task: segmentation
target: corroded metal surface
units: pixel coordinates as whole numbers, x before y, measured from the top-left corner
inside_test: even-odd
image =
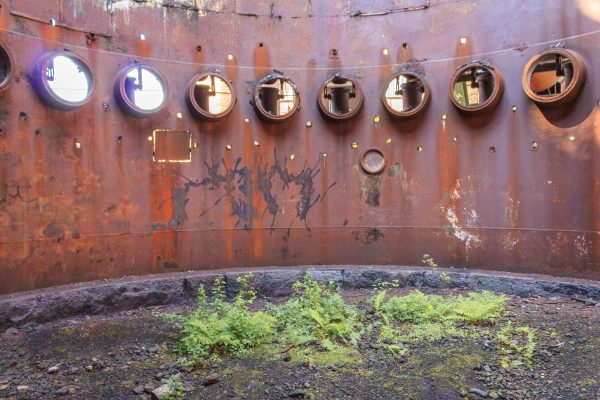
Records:
[[[440,265],[486,268],[600,279],[598,136],[600,82],[596,73],[600,55],[595,50],[599,34],[581,34],[598,30],[600,18],[589,0],[536,2],[480,0],[449,1],[351,0],[280,1],[276,0],[169,0],[162,1],[0,0],[0,42],[9,49],[15,61],[13,81],[0,95],[0,293],[103,278],[182,270],[308,264],[418,264],[423,253],[431,254]],[[544,110],[530,101],[521,88],[521,69],[530,58],[566,36],[565,45],[581,54],[588,64],[588,78],[578,99],[566,106]],[[29,83],[36,59],[46,52],[65,48],[86,59],[97,83],[92,100],[75,111],[58,111],[42,103]],[[447,87],[455,69],[474,59],[486,59],[502,72],[506,87],[499,105],[489,114],[465,116],[452,106]],[[121,113],[112,93],[117,72],[138,59],[163,73],[169,90],[166,108],[149,118],[134,118]],[[186,106],[186,94],[191,77],[208,68],[218,68],[231,80],[238,100],[233,112],[215,123],[198,121]],[[423,115],[405,122],[388,116],[380,99],[386,80],[408,60],[413,70],[423,73],[431,87],[431,103]],[[298,86],[302,108],[289,120],[278,125],[259,120],[250,102],[255,82],[275,70],[280,70]],[[316,103],[319,87],[332,73],[342,70],[357,78],[365,94],[363,110],[352,120],[340,123],[323,118]],[[194,146],[191,163],[153,163],[153,143],[147,139],[156,129],[191,130]],[[367,148],[378,148],[387,160],[382,174],[369,175],[360,168],[360,157]]]

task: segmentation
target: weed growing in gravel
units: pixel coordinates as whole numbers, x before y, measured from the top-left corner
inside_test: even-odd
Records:
[[[165,384],[169,387],[170,392],[168,396],[164,397],[163,400],[177,400],[183,397],[185,390],[182,382],[180,378],[180,372],[170,377],[165,380]]]
[[[536,346],[536,330],[526,326],[522,326],[514,327],[510,321],[497,333],[497,340],[504,355],[501,359],[502,368],[519,367],[526,363],[528,366],[532,364]]]
[[[452,296],[446,297],[435,295],[427,295],[417,290],[405,296],[393,296],[386,300],[386,290],[376,290],[375,294],[372,299],[372,306],[376,316],[382,319],[379,341],[386,342],[429,340],[437,340],[447,336],[471,336],[475,334],[469,327],[480,325],[494,321],[504,312],[504,304],[507,299],[505,295],[497,295],[491,292],[470,293],[466,296]]]
[[[275,333],[274,328],[276,322],[275,318],[263,311],[250,311],[249,307],[256,298],[256,292],[248,287],[253,274],[249,274],[236,278],[241,289],[232,301],[227,301],[225,294],[225,280],[221,277],[216,279],[212,289],[212,298],[209,299],[203,286],[198,289],[198,309],[185,317],[171,316],[167,317],[172,321],[181,323],[183,337],[176,347],[177,351],[188,357],[190,362],[195,362],[211,355],[228,354],[241,354],[252,348],[272,341]]]
[[[438,265],[434,260],[429,254],[424,254],[421,261],[423,264],[431,268],[435,273],[436,269],[437,271]]]
[[[286,344],[297,346],[304,346],[318,343],[327,351],[335,350],[337,346],[357,345],[363,329],[362,318],[362,313],[354,306],[346,304],[339,291],[339,287],[332,282],[323,283],[312,280],[310,273],[307,273],[303,281],[295,282],[293,286],[294,292],[291,298],[284,304],[270,307],[270,311],[277,321],[280,340]]]
[[[450,336],[474,337],[478,333],[473,327],[491,322],[503,313],[506,297],[489,292],[470,293],[466,296],[451,296],[427,295],[417,290],[405,296],[392,296],[386,299],[387,289],[399,287],[399,281],[379,282],[371,299],[375,318],[365,327],[363,323],[365,315],[358,308],[345,302],[337,285],[332,282],[326,283],[315,281],[308,272],[302,281],[294,282],[292,297],[280,305],[268,305],[264,311],[251,311],[250,306],[256,298],[256,292],[248,287],[253,274],[237,278],[240,290],[233,300],[227,300],[225,293],[225,281],[222,277],[215,280],[210,299],[202,285],[198,292],[198,309],[186,316],[168,316],[168,319],[180,324],[183,337],[175,349],[187,357],[191,364],[210,356],[217,357],[222,354],[241,354],[260,346],[274,347],[285,346],[294,359],[327,363],[334,359],[355,359],[355,350],[363,334],[377,333],[379,342],[391,344],[387,350],[395,354],[405,354],[406,348],[397,343],[425,340],[436,340]]]

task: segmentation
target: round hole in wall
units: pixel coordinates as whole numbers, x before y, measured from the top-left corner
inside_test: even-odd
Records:
[[[477,113],[492,109],[497,105],[501,98],[503,93],[504,85],[502,77],[498,70],[493,66],[483,62],[474,62],[458,68],[451,81],[450,88],[450,96],[453,103],[460,111],[471,113]]]
[[[115,95],[118,103],[122,110],[131,115],[141,117],[148,116],[159,111],[165,106],[167,94],[166,81],[158,71],[148,65],[140,64],[136,64],[127,67],[120,71],[117,77],[115,85]]]
[[[88,102],[93,94],[94,86],[94,80],[89,66],[86,61],[70,52],[66,51],[58,51],[44,54],[36,63],[34,78],[34,83],[38,93],[43,100],[50,105],[59,109],[68,110],[76,108]]]
[[[388,80],[382,95],[382,100],[385,107],[390,114],[396,117],[403,118],[413,117],[425,110],[429,102],[431,90],[423,76],[417,73],[405,71],[405,72],[396,73],[392,78]]]
[[[373,148],[364,152],[361,158],[361,166],[365,172],[372,174],[376,174],[381,172],[385,167],[386,162],[383,153],[377,149]]]
[[[281,74],[272,74],[260,80],[256,85],[253,98],[253,103],[258,114],[265,119],[272,122],[281,122],[286,120],[293,116],[299,108],[300,104],[299,94],[293,82],[288,78]]]
[[[4,46],[0,44],[0,91],[4,90],[9,84],[13,74],[13,62],[12,56],[8,49]]]
[[[525,92],[529,98],[538,103],[544,105],[568,103],[576,98],[580,93],[586,78],[586,67],[583,58],[577,53],[571,50],[561,49],[551,49],[531,58],[524,68],[522,76],[522,85]]]
[[[360,110],[363,104],[363,92],[357,81],[337,73],[325,81],[321,87],[318,94],[318,104],[322,112],[328,117],[335,120],[347,120],[355,116]]]
[[[228,115],[233,109],[235,105],[236,99],[231,83],[223,75],[218,72],[205,72],[197,75],[191,80],[188,90],[187,97],[187,101],[190,108],[196,115],[202,119],[209,121],[216,121]]]

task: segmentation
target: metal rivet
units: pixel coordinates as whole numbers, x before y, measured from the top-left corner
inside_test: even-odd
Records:
[[[228,54],[227,58],[230,62],[231,61],[234,59],[234,56],[231,54]]]
[[[533,151],[537,151],[539,149],[539,145],[538,142],[535,141],[531,143],[531,150]]]
[[[140,40],[145,41],[146,39],[146,38],[145,34],[140,34]]]
[[[516,112],[517,110],[517,106],[512,106],[512,112]]]
[[[392,138],[388,138],[386,141],[387,144],[391,144],[392,142]]]
[[[194,142],[193,144],[193,148],[196,149],[200,146],[199,145],[198,142]]]
[[[452,141],[453,144],[456,144],[458,142],[458,138],[457,137],[453,137],[451,141]]]
[[[229,144],[226,145],[226,150],[232,150],[232,146]]]
[[[444,114],[441,116],[441,120],[443,121],[447,120],[447,116],[448,115]]]
[[[389,50],[386,48],[385,47],[382,51],[383,55],[387,56],[388,54],[389,56]]]
[[[573,135],[570,135],[568,138],[569,141],[575,141],[576,139],[577,138]]]
[[[418,152],[422,152],[424,151],[424,147],[422,146],[418,146],[417,149]]]
[[[496,151],[496,147],[494,146],[490,146],[489,148],[489,152],[491,153],[495,153]]]
[[[81,149],[81,144],[80,142],[76,142],[75,145],[75,146],[77,149]]]
[[[375,123],[379,123],[381,120],[380,116],[376,115],[378,116],[375,116],[373,120],[374,120]]]
[[[51,26],[56,26],[57,24],[57,23],[56,19],[52,18],[51,19],[50,17],[49,22]]]
[[[467,38],[465,37],[461,37],[459,41],[460,45],[466,45],[467,43]]]
[[[255,145],[253,146],[260,146],[260,145],[259,141],[255,140],[254,140],[253,144]]]
[[[183,114],[180,112],[179,111],[176,115],[177,119],[181,119],[183,118]]]
[[[351,147],[354,149],[358,149],[359,147],[359,143],[355,141],[354,140],[351,144]]]
[[[308,128],[312,127],[312,121],[307,121],[306,123],[306,127],[310,127]]]
[[[244,121],[245,123],[249,123],[250,121],[250,119],[249,118],[245,118]]]
[[[295,154],[291,154],[289,158],[291,159],[289,160],[294,160],[295,158]]]

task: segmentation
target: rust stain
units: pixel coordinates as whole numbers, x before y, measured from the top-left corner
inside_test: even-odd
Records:
[[[277,4],[270,9],[263,0],[110,2],[95,1],[88,9],[68,0],[54,27],[47,23],[56,13],[53,2],[0,0],[2,6],[0,43],[10,49],[15,59],[14,77],[0,95],[0,293],[94,279],[177,270],[299,264],[390,263],[406,265],[418,263],[423,253],[433,254],[440,265],[490,268],[600,279],[600,209],[598,88],[594,85],[593,68],[580,97],[568,106],[548,111],[530,102],[519,87],[523,64],[555,39],[596,30],[597,17],[579,2],[549,0],[531,5],[521,1],[442,3],[396,15],[398,9],[367,0]],[[90,102],[73,111],[56,111],[38,100],[30,78],[35,61],[46,52],[65,48],[89,61],[97,87]],[[448,97],[448,80],[457,67],[473,59],[479,52],[505,76],[505,95],[494,111],[471,118],[455,112]],[[135,61],[148,63],[166,76],[168,91],[166,109],[146,118],[134,118],[121,113],[113,97],[113,81],[120,68]],[[393,72],[415,59],[431,87],[431,102],[426,112],[409,122],[390,118],[381,101],[382,86]],[[231,114],[214,124],[197,120],[186,109],[184,94],[193,75],[213,67],[231,80],[238,100]],[[298,85],[302,109],[288,121],[277,125],[260,120],[249,102],[254,83],[277,68]],[[330,74],[341,71],[359,79],[366,99],[362,111],[349,121],[338,123],[323,118],[316,104],[318,89]],[[155,129],[189,129],[196,144],[190,163],[177,165],[152,163],[152,144],[146,138]],[[386,169],[379,175],[367,175],[359,166],[360,155],[370,146],[381,149],[386,158]],[[569,39],[568,46],[582,55],[590,66],[598,64],[595,34]],[[457,33],[455,27],[469,17],[469,32]],[[520,32],[519,38],[508,39],[505,32]],[[397,30],[399,17],[407,30]],[[564,15],[557,28],[556,15]]]

